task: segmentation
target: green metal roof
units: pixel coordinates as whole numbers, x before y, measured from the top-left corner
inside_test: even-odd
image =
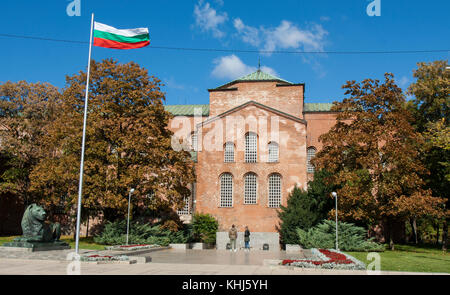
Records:
[[[197,162],[197,158],[198,160],[197,155],[197,151],[190,151],[192,161],[193,160],[196,164]]]
[[[304,112],[326,112],[330,111],[333,104],[331,103],[305,103],[304,106]]]
[[[170,112],[175,116],[194,116],[194,110],[197,108],[201,108],[201,112],[202,116],[209,116],[209,104],[204,104],[202,105],[165,105],[165,110]],[[329,112],[333,104],[331,103],[304,103],[304,112]]]
[[[171,113],[175,116],[194,116],[194,112],[196,109],[200,109],[202,117],[203,116],[209,116],[209,104],[196,104],[192,105],[166,105],[164,106],[165,110]]]
[[[233,84],[237,82],[256,81],[278,81],[283,82],[289,84],[294,84],[290,82],[270,74],[264,72],[260,70],[257,70],[257,71],[241,77],[218,87],[215,89],[218,89],[225,86]]]
[[[280,78],[264,72],[260,70],[258,70],[250,74],[244,76],[233,81],[264,81],[271,80],[269,81],[277,80],[291,84],[293,84],[291,82],[284,80]]]

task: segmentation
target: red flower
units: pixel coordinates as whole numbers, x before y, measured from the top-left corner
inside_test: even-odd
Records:
[[[120,248],[137,247],[144,246],[149,246],[149,244],[137,244],[135,245],[121,245]]]
[[[105,256],[95,255],[91,255],[87,257],[96,258],[98,257],[103,258],[112,258],[112,256]]]
[[[282,261],[282,265],[290,264],[294,262],[302,262],[311,263],[315,265],[320,265],[329,263],[342,264],[349,264],[353,263],[351,260],[347,259],[347,257],[343,254],[331,251],[324,249],[319,249],[320,252],[330,259],[325,261],[304,260],[284,260]]]

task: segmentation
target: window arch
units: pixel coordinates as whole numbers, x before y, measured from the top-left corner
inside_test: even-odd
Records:
[[[197,151],[197,146],[198,142],[197,138],[197,134],[196,132],[192,132],[191,135],[191,150],[193,151]]]
[[[268,148],[268,162],[278,162],[279,160],[279,147],[277,142],[272,142],[274,141],[270,142],[269,141]]]
[[[232,142],[227,142],[225,143],[224,152],[224,162],[228,163],[230,162],[234,162],[234,143]]]
[[[257,175],[254,173],[250,172],[244,175],[244,204],[256,204],[257,202]]]
[[[257,162],[257,134],[253,132],[248,132],[245,136],[245,162],[248,163],[253,163]]]
[[[312,165],[310,161],[315,157],[316,152],[316,148],[314,147],[309,147],[307,150],[307,172],[310,173],[314,173],[315,169],[313,165]]]
[[[233,205],[233,182],[232,175],[229,173],[223,173],[220,177],[220,207],[232,207]]]
[[[277,208],[280,206],[281,202],[281,175],[277,173],[272,173],[274,174],[269,175],[269,181],[268,190],[269,188],[268,195],[268,206],[272,208]]]
[[[191,214],[190,200],[191,198],[190,196],[186,196],[183,198],[184,206],[183,208],[177,210],[177,214],[180,215],[187,215]]]

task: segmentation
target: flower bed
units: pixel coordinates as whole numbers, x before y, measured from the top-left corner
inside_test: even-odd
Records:
[[[123,250],[128,251],[139,250],[155,248],[161,247],[160,245],[154,244],[135,244],[133,245],[125,245],[111,246],[105,247],[105,249],[110,250]]]
[[[90,255],[86,256],[81,256],[80,259],[82,261],[128,261],[129,259],[129,257],[124,255],[118,256],[99,255],[98,255]]]
[[[336,269],[361,270],[366,270],[365,264],[351,256],[343,253],[339,251],[331,249],[316,249],[314,248],[310,250],[317,259],[283,260],[281,264],[286,265],[304,268],[313,268]]]

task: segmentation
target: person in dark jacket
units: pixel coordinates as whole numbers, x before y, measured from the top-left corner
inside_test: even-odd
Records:
[[[248,226],[245,227],[244,239],[245,245],[245,249],[246,251],[250,251],[250,245],[249,247],[250,237],[250,232],[248,228]]]
[[[230,244],[230,251],[234,251],[235,252],[237,251],[236,247],[237,231],[237,230],[234,224],[233,223],[232,227],[229,232]]]

